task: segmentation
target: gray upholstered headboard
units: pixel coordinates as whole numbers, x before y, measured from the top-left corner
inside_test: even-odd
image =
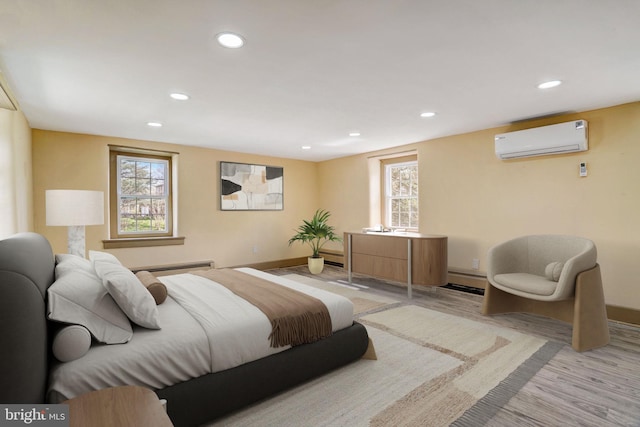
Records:
[[[0,403],[44,403],[48,373],[49,358],[48,329],[46,315],[46,289],[54,282],[55,262],[50,244],[43,236],[33,233],[21,233],[0,241]]]

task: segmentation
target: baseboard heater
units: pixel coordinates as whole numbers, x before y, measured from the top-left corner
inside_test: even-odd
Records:
[[[324,260],[325,264],[332,265],[340,267],[344,267],[344,255],[342,252],[325,249],[321,249],[319,252],[320,256],[324,257],[325,261]]]
[[[484,295],[485,290],[478,288],[469,286],[454,284],[456,283],[448,283],[447,285],[443,286],[445,288],[463,292],[478,295]]]
[[[138,267],[131,270],[135,273],[139,271],[148,271],[156,275],[164,275],[175,274],[202,269],[210,269],[214,268],[214,261],[210,260],[205,261],[201,261],[181,263],[177,264],[163,265],[147,267]]]
[[[486,273],[475,270],[467,270],[454,267],[449,267],[448,274],[448,281],[451,283],[484,289],[486,287],[487,279]]]

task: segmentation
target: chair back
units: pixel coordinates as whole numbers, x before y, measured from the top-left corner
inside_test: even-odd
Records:
[[[562,262],[566,264],[568,261],[578,257],[582,259],[581,265],[585,267],[583,271],[593,267],[596,263],[597,253],[595,245],[591,240],[581,237],[566,235],[533,235],[522,238],[526,241],[528,256],[528,273],[544,276],[547,265],[553,262]]]
[[[552,295],[541,296],[529,295],[530,299],[561,300],[573,296],[577,274],[595,267],[597,260],[597,251],[594,242],[586,238],[568,235],[530,235],[518,237],[499,244],[493,247],[489,251],[487,262],[487,277],[490,283],[500,287],[494,280],[494,276],[498,274],[523,273],[545,277],[545,270],[550,263],[559,262],[564,264]],[[515,291],[518,295],[525,296],[523,292]]]

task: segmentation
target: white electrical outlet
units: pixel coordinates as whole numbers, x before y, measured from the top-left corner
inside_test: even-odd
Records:
[[[472,269],[474,270],[478,270],[479,268],[479,259],[472,259]]]
[[[254,245],[253,248],[253,252],[254,254],[258,253],[258,245]]]

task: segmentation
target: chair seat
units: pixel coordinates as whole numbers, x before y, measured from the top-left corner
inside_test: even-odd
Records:
[[[503,274],[496,274],[493,278],[494,282],[500,287],[500,286],[528,294],[544,296],[549,296],[553,294],[558,283],[549,280],[545,277],[527,273],[507,273]]]

